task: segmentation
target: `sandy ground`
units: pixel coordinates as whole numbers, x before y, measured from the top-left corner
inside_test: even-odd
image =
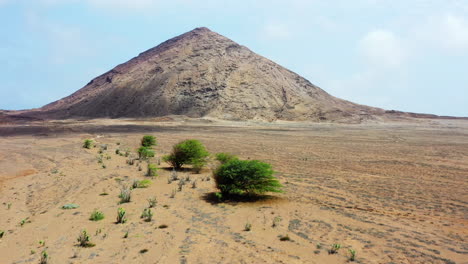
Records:
[[[468,263],[468,122],[448,120],[409,124],[405,123],[352,125],[314,124],[279,124],[261,125],[249,123],[169,122],[100,120],[84,122],[66,122],[0,126],[0,229],[6,232],[0,240],[0,263],[39,263],[40,251],[47,249],[52,263],[347,263],[350,249],[357,251],[356,263]],[[141,137],[147,133],[158,137],[157,158],[169,152],[172,144],[187,138],[200,139],[212,153],[224,151],[234,153],[245,159],[258,159],[272,163],[280,180],[285,185],[285,192],[267,200],[245,203],[241,202],[217,203],[210,196],[216,190],[208,168],[198,175],[189,171],[179,172],[179,176],[197,182],[197,189],[188,184],[171,199],[170,194],[177,189],[177,181],[169,184],[167,180],[171,172],[165,163],[150,187],[134,189],[131,203],[118,204],[121,184],[131,184],[134,179],[145,179],[144,170],[138,171],[138,162],[132,166],[126,164],[127,158],[116,154],[115,149],[135,151]],[[103,154],[104,169],[98,162],[98,148],[84,149],[81,144],[86,137],[109,146]],[[152,195],[158,199],[152,223],[143,221],[139,216]],[[96,246],[91,248],[78,248],[76,239],[83,228],[87,230]],[[124,224],[114,224],[119,206],[127,210],[129,221]],[[88,220],[93,209],[103,210],[106,219],[96,222]],[[330,255],[327,250],[336,242],[342,246],[338,253]],[[71,210],[62,210],[61,205],[75,202],[81,207]],[[280,241],[279,236],[288,235],[292,241]],[[252,224],[252,231],[243,231],[246,223]],[[167,228],[158,228],[165,223]]]

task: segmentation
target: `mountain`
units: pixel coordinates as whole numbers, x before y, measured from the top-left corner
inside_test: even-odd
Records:
[[[191,117],[207,117],[232,120],[255,120],[354,121],[359,121],[384,114],[384,110],[356,104],[333,97],[301,76],[261,56],[225,37],[206,28],[202,27],[178,36],[140,54],[136,57],[93,79],[86,86],[69,96],[54,102],[34,111],[34,116],[45,118],[95,118],[154,117],[172,115],[185,115]]]

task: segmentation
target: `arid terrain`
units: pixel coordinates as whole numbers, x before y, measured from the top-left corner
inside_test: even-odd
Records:
[[[4,124],[0,126],[0,229],[6,232],[0,240],[0,263],[39,263],[40,253],[46,248],[51,263],[348,263],[351,249],[356,250],[356,263],[468,263],[468,122],[464,120],[427,120],[417,122],[348,124],[269,123],[181,120],[103,120],[88,121],[54,121],[20,124]],[[126,165],[127,157],[116,154],[116,149],[129,150],[134,156],[143,135],[155,135],[159,142],[153,162],[170,151],[172,145],[184,139],[193,138],[201,140],[210,152],[231,152],[243,159],[258,159],[271,163],[286,192],[259,201],[218,203],[212,196],[216,189],[208,167],[199,175],[187,170],[178,173],[179,177],[191,179],[172,199],[171,194],[177,188],[177,182],[167,183],[172,172],[163,161],[160,165],[159,175],[148,188],[134,189],[131,203],[118,204],[121,184],[131,184],[134,179],[145,179],[145,164]],[[144,221],[139,217],[153,195],[158,200],[151,223]],[[77,246],[77,237],[82,229],[87,230],[95,247],[83,248]],[[118,207],[125,208],[129,214],[127,224],[115,224]],[[93,209],[104,211],[105,219],[95,222],[88,220]],[[97,141],[97,148],[86,149],[81,146],[87,137]],[[107,144],[108,148],[103,151],[103,164],[98,163],[100,144]],[[341,244],[338,254],[328,254],[331,244]],[[79,208],[66,210],[60,208],[67,203],[79,204]],[[247,222],[252,225],[251,231],[243,231]],[[280,241],[280,236],[289,235],[290,241]]]

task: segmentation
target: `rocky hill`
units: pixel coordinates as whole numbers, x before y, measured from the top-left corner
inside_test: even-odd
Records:
[[[176,37],[140,54],[136,57],[93,79],[86,86],[69,96],[27,114],[43,118],[75,118],[79,117],[90,118],[153,117],[171,115],[185,115],[191,117],[208,117],[232,120],[246,120],[250,119],[270,121],[274,120],[341,121],[358,121],[382,114],[383,110],[355,104],[332,96],[295,73],[206,28],[198,28]]]

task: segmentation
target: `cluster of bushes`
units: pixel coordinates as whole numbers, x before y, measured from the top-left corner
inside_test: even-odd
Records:
[[[155,137],[150,135],[146,135],[142,138],[141,142],[141,146],[138,150],[139,159],[141,160],[145,160],[149,158],[154,157],[155,153],[155,152],[152,148],[152,147],[157,145],[157,142]]]

